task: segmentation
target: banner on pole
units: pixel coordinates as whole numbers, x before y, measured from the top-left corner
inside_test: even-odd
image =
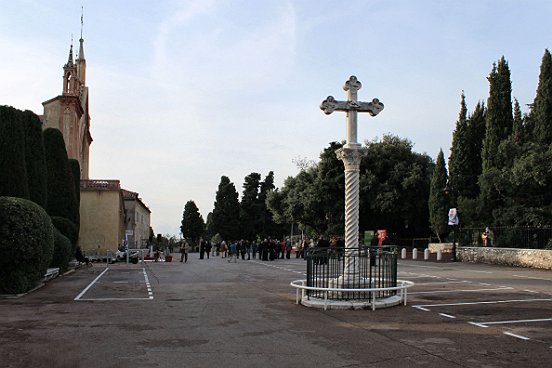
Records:
[[[458,225],[459,223],[458,215],[457,213],[457,209],[455,208],[451,208],[450,210],[449,208],[448,219],[448,225]]]

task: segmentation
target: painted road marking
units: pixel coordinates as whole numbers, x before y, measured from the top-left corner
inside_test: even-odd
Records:
[[[438,314],[444,317],[452,319],[456,319],[456,317],[448,314],[442,313],[440,313]]]
[[[301,271],[294,270],[287,268],[278,266],[271,264],[264,263],[262,262],[253,261],[250,263],[253,263],[261,265],[268,267],[270,267],[285,271],[290,272],[301,274],[306,276],[306,273],[305,273]]]
[[[514,277],[525,278],[539,280],[548,281],[552,281],[552,279],[542,278],[528,276],[518,275],[513,275]]]
[[[508,332],[504,332],[505,335],[511,336],[519,339],[525,340],[527,340],[525,341],[530,340],[530,338],[520,335],[519,335],[512,333]]]
[[[491,291],[512,290],[514,288],[502,286],[498,288],[482,289],[458,290],[459,289],[451,290],[439,290],[435,291],[413,292],[409,292],[408,295],[431,294],[446,293],[467,292],[472,292]]]
[[[544,319],[537,319],[517,320],[497,321],[482,322],[478,322],[477,325],[487,327],[490,325],[507,324],[529,323],[545,322],[552,321],[552,318],[548,318]],[[475,324],[477,323],[473,323],[471,324]]]
[[[471,322],[471,321],[467,323],[480,327],[484,328],[488,328],[490,326],[487,326],[487,325],[475,322]]]
[[[153,292],[145,268],[142,269],[146,286],[148,293],[148,297],[142,298],[137,297],[121,298],[114,297],[110,298],[82,298],[85,293],[110,269],[107,268],[99,275],[73,300],[78,301],[107,301],[130,300],[153,300]],[[128,283],[128,281],[114,281],[113,283],[119,284],[124,283]]]
[[[109,268],[107,268],[99,275],[76,297],[75,298],[74,300],[80,300],[83,295],[99,280],[101,276],[102,276],[107,272]]]
[[[413,306],[413,307],[423,311],[429,311],[431,310],[420,306]]]
[[[422,307],[426,308],[433,307],[456,306],[472,305],[489,304],[513,303],[520,302],[529,302],[548,301],[552,301],[551,297],[544,299],[527,299],[505,300],[492,301],[470,302],[455,303],[437,304],[432,304],[418,305],[412,306],[417,308]],[[414,293],[409,293],[410,296]]]

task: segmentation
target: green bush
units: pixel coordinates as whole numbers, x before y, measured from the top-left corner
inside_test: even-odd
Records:
[[[0,293],[23,293],[33,288],[42,280],[51,261],[54,247],[53,225],[47,213],[38,205],[28,200],[11,197],[0,197]]]
[[[54,227],[54,248],[53,257],[49,267],[59,267],[61,272],[66,271],[68,267],[68,263],[74,258],[75,252],[73,251],[73,247],[70,240]]]
[[[73,255],[76,251],[76,248],[79,235],[77,226],[73,222],[66,218],[58,216],[51,216],[51,219],[54,226],[63,235],[68,238],[72,246]]]

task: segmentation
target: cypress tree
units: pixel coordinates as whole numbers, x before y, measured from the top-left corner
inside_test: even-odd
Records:
[[[25,130],[22,121],[22,112],[10,106],[0,106],[0,196],[16,197],[26,199],[30,198],[28,185],[27,168],[25,157]]]
[[[550,52],[546,49],[541,62],[539,80],[536,96],[533,103],[532,114],[534,129],[534,137],[537,143],[546,146],[550,145],[552,142],[552,58]]]
[[[275,189],[274,180],[274,172],[270,171],[265,177],[260,185],[259,196],[259,201],[260,211],[262,218],[259,229],[257,233],[263,237],[270,236],[277,236],[278,227],[274,221],[272,214],[268,209],[266,202],[267,197],[269,192]]]
[[[488,78],[490,86],[486,117],[486,130],[482,153],[483,167],[483,172],[495,167],[500,167],[500,163],[497,159],[498,148],[501,142],[510,136],[513,126],[510,73],[508,65],[503,55],[498,64],[493,64],[493,68]]]
[[[488,224],[493,222],[493,211],[503,205],[503,199],[498,192],[495,185],[495,181],[500,179],[500,171],[506,163],[499,158],[499,147],[502,142],[510,138],[513,127],[510,72],[506,61],[503,56],[499,61],[497,65],[493,65],[493,69],[489,77],[490,91],[487,105],[485,138],[483,143],[482,158],[482,173],[479,180],[480,186],[479,206],[482,219]]]
[[[430,226],[439,239],[440,243],[442,240],[442,236],[446,234],[448,230],[447,224],[449,204],[446,191],[447,185],[447,171],[445,165],[444,155],[441,148],[438,154],[435,167],[431,178],[430,185],[429,202],[428,200]]]
[[[523,140],[523,120],[520,105],[517,99],[515,97],[514,100],[514,115],[513,122],[512,139],[517,145],[521,144]]]
[[[462,192],[462,196],[469,198],[476,198],[479,194],[479,188],[478,179],[482,171],[482,150],[486,126],[485,118],[486,112],[485,106],[483,102],[478,102],[472,114],[469,115],[467,124],[468,138],[469,143],[466,148],[469,158],[469,167],[468,167],[470,179],[465,185]]]
[[[201,215],[197,206],[194,201],[190,200],[185,205],[180,229],[182,234],[184,238],[189,238],[195,241],[205,234],[205,223]]]
[[[453,133],[452,142],[451,153],[449,157],[449,176],[448,180],[449,184],[449,193],[452,205],[456,205],[456,200],[460,195],[464,195],[464,191],[472,179],[470,174],[469,147],[470,144],[467,120],[467,111],[464,94],[462,91],[461,100],[461,107],[455,129]]]
[[[238,198],[238,193],[234,185],[227,176],[222,176],[217,190],[213,213],[213,224],[216,232],[225,240],[235,240],[240,238],[239,220],[240,206]]]
[[[63,217],[70,220],[71,222],[76,223],[78,216],[78,210],[75,192],[75,186],[69,165],[66,149],[62,134],[58,129],[49,128],[43,131],[47,172],[47,183],[48,194],[46,210],[50,216],[56,216]]]
[[[25,111],[22,115],[25,131],[25,157],[28,180],[28,184],[30,200],[36,203],[46,209],[47,191],[47,177],[44,146],[42,132],[42,123],[36,114],[30,111]]]
[[[240,225],[243,237],[250,240],[254,239],[259,228],[259,224],[263,214],[263,205],[259,200],[259,188],[261,176],[259,173],[254,172],[246,176],[244,180],[242,198],[240,204]]]

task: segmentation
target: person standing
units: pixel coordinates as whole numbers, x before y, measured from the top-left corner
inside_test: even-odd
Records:
[[[290,259],[291,257],[292,246],[292,242],[291,239],[289,240],[287,240],[285,244],[286,244],[286,259]]]
[[[257,240],[253,240],[250,246],[252,255],[253,260],[254,259],[256,259],[256,254],[258,249],[257,248]]]
[[[231,262],[232,259],[234,259],[234,263],[238,262],[237,261],[237,246],[236,241],[232,241],[230,244],[229,249],[229,257],[228,262]]]
[[[182,264],[182,262],[186,263],[188,259],[188,244],[186,240],[183,240],[181,243],[180,249],[181,257],[180,261]]]
[[[206,251],[207,259],[209,259],[212,248],[211,242],[208,240],[204,241],[206,242],[206,246],[205,247]]]

